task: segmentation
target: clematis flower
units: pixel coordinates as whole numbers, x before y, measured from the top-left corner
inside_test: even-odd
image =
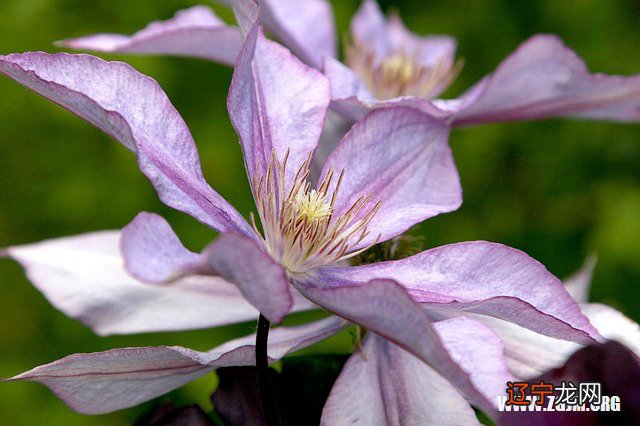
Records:
[[[104,333],[203,327],[247,319],[249,310],[234,288],[259,312],[275,324],[281,321],[301,296],[338,316],[293,329],[277,328],[270,344],[271,361],[343,328],[346,319],[369,330],[364,355],[383,359],[386,353],[400,353],[429,369],[423,374],[451,382],[446,399],[465,400],[494,415],[497,395],[502,394],[506,368],[501,344],[479,320],[463,317],[471,313],[505,320],[555,338],[586,344],[601,337],[559,281],[537,262],[518,250],[487,242],[469,242],[432,249],[405,259],[351,267],[348,260],[372,245],[397,236],[416,223],[460,206],[460,185],[447,142],[448,126],[418,110],[407,106],[380,108],[355,125],[329,156],[316,186],[307,180],[311,159],[323,128],[330,97],[327,77],[300,62],[286,49],[262,36],[255,20],[237,60],[227,106],[243,150],[245,163],[258,214],[249,223],[203,180],[196,147],[185,124],[156,82],[122,63],[105,61],[88,55],[29,53],[0,56],[0,72],[89,121],[136,153],[140,169],[150,179],[163,202],[190,215],[222,234],[200,254],[185,249],[164,218],[143,212],[121,232],[117,254],[118,233],[108,232],[7,249],[7,254],[23,264],[32,280],[59,309]],[[118,349],[102,353],[74,355],[12,378],[43,382],[74,409],[86,413],[100,413],[131,406],[171,390],[219,366],[254,364],[252,348],[242,339],[204,353],[176,347]],[[379,396],[387,398],[398,391],[398,403],[407,404],[402,391],[386,381]],[[399,405],[398,419],[415,414]],[[389,139],[400,141],[391,151],[381,142]]]
[[[392,105],[411,105],[454,126],[467,126],[490,122],[538,119],[559,116],[632,122],[640,120],[640,75],[629,77],[590,74],[584,62],[557,37],[552,35],[535,35],[521,45],[491,73],[456,99],[436,99],[455,78],[462,62],[455,60],[456,41],[449,36],[419,36],[410,32],[396,14],[386,19],[375,0],[364,0],[351,22],[351,37],[345,48],[345,63],[338,62],[333,17],[330,3],[325,0],[261,0],[260,21],[282,42],[308,64],[324,71],[331,81],[332,106],[349,120],[359,120],[371,109]],[[129,37],[121,35],[102,34],[61,41],[59,45],[71,48],[113,52],[140,52],[202,57],[219,62],[226,62],[216,58],[223,52],[230,58],[232,48],[239,49],[238,44],[223,42],[217,33],[224,27],[227,31],[238,28],[223,25],[208,8],[199,6],[179,13],[169,21],[152,23],[148,28]],[[221,2],[235,6],[240,27],[249,28],[247,0],[226,0]],[[191,54],[196,44],[198,51],[207,53]],[[187,14],[195,19],[183,19]]]

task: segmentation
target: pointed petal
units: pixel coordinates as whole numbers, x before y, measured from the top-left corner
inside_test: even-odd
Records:
[[[183,276],[200,273],[206,274],[208,270],[205,259],[200,255],[192,252],[185,248],[167,221],[157,214],[143,212],[137,215],[132,222],[122,229],[120,246],[126,269],[136,278],[143,281],[153,283],[163,283],[173,281]]]
[[[283,267],[275,262],[256,242],[238,234],[227,233],[220,236],[204,250],[209,266],[218,274],[238,287],[246,299],[254,306],[270,321],[278,324],[290,310],[293,304],[293,299],[288,278]]]
[[[202,254],[192,253],[183,246],[167,222],[159,216],[151,213],[141,213],[123,230],[120,244],[126,268],[134,277],[148,283],[167,283],[188,275],[197,275],[218,276],[222,273],[224,278],[236,284],[247,299],[258,304],[273,318],[278,318],[290,309],[292,300],[295,304],[295,311],[311,309],[314,305],[289,286],[282,274],[282,268],[274,263],[254,242],[236,234],[231,234],[219,239]],[[260,271],[255,277],[253,268]],[[215,264],[219,271],[211,266]]]
[[[258,2],[261,0],[215,0],[219,3],[221,3],[232,9],[235,17],[244,39],[245,39],[253,27],[257,24],[259,17],[259,9]]]
[[[434,329],[432,321],[424,310],[410,298],[402,287],[390,280],[373,280],[364,285],[341,280],[326,281],[320,276],[315,276],[320,280],[318,284],[294,283],[300,292],[315,303],[333,313],[358,324],[382,336],[413,354],[428,364],[452,382],[468,400],[489,412],[493,411],[494,401],[487,401],[481,392],[476,388],[470,375],[454,362]]]
[[[378,425],[432,424],[479,425],[475,413],[468,403],[448,381],[422,361],[394,344],[371,333],[365,339],[363,347],[349,358],[333,387],[322,413],[322,425],[347,424]]]
[[[363,283],[373,279],[393,279],[406,288],[414,300],[424,304],[427,309],[447,315],[454,311],[475,312],[507,320],[540,333],[553,337],[588,344],[601,337],[559,281],[539,263],[521,251],[498,244],[485,242],[467,242],[438,247],[398,261],[383,262],[355,267],[324,269],[322,274],[328,274],[328,279],[346,279]]]
[[[63,40],[55,44],[77,50],[90,50],[114,53],[136,53],[169,55],[201,58],[229,65],[233,65],[242,45],[242,38],[238,27],[228,26],[219,19],[209,7],[200,5],[179,11],[170,20],[152,22],[148,26],[129,37],[118,34],[96,34],[78,38]]]
[[[444,66],[450,68],[454,61],[457,42],[452,37],[444,36],[418,36],[410,32],[405,26],[398,15],[391,15],[389,19],[385,17],[378,4],[373,0],[365,0],[352,19],[350,29],[357,47],[366,49],[374,54],[375,61],[379,62],[387,56],[396,53],[410,54],[418,60],[420,64],[426,67]],[[441,87],[434,95],[445,88]]]
[[[125,63],[109,62],[87,55],[53,54],[31,52],[0,57],[0,72],[76,114],[112,136],[137,154],[139,167],[152,182],[162,200],[168,205],[192,216],[219,231],[233,230],[253,236],[249,226],[236,210],[207,184],[202,175],[197,149],[186,125],[161,89],[154,80],[139,73]]]
[[[380,241],[394,237],[417,223],[441,213],[453,211],[459,207],[462,201],[460,182],[448,143],[448,126],[412,108],[396,107],[375,110],[363,120],[355,124],[328,159],[323,171],[325,175],[330,168],[337,173],[344,170],[345,174],[334,208],[334,217],[338,217],[350,208],[360,196],[371,196],[368,208],[381,201],[380,209],[370,222],[370,233],[359,246],[365,246],[374,242],[380,233]],[[364,208],[363,213],[369,210]]]
[[[597,262],[597,257],[592,255],[587,258],[581,268],[574,274],[563,281],[566,289],[573,298],[579,303],[587,303],[589,299],[589,295],[593,273]]]
[[[255,334],[228,342],[208,352],[200,352],[181,347],[148,347],[115,349],[104,352],[87,354],[75,354],[49,364],[41,366],[12,378],[11,381],[24,380],[37,381],[47,386],[71,408],[85,414],[101,414],[133,406],[173,390],[219,367],[255,365]],[[302,326],[286,328],[275,328],[270,334],[268,354],[272,362],[289,353],[311,345],[337,332],[345,325],[344,321],[333,317]]]
[[[325,0],[263,0],[261,7],[261,22],[285,45],[303,61],[309,65],[322,70],[324,57],[337,57],[337,44],[331,3]]]
[[[455,124],[460,126],[499,121],[530,120],[555,116],[567,116],[632,122],[640,120],[640,75],[628,77],[589,73],[584,62],[557,37],[550,35],[537,35],[524,42],[517,50],[500,64],[494,73],[488,76],[462,96],[463,104],[467,106],[455,115]]]
[[[103,231],[8,248],[8,254],[25,268],[28,277],[53,305],[70,317],[78,319],[101,335],[194,329],[211,327],[256,319],[258,312],[244,298],[235,286],[220,278],[196,276],[181,279],[170,285],[160,286],[145,284],[131,277],[125,270],[119,248],[120,231]]]
[[[387,36],[387,22],[385,17],[379,6],[375,0],[364,0],[357,11],[353,16],[350,25],[350,31],[355,41],[363,44],[375,54],[377,58],[381,58],[385,56],[391,48],[391,41]]]
[[[287,50],[278,44],[268,40],[254,26],[238,59],[231,86],[227,103],[231,120],[239,136],[244,154],[246,168],[252,184],[256,184],[253,177],[265,175],[274,151],[281,162],[289,151],[286,174],[286,182],[291,182],[297,170],[315,149],[322,131],[330,97],[327,79],[318,71],[303,64]]]

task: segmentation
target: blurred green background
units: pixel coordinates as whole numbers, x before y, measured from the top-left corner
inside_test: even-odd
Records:
[[[416,227],[412,232],[424,236],[428,247],[459,241],[480,239],[500,242],[526,251],[562,278],[576,270],[590,252],[599,254],[591,299],[614,305],[635,320],[640,320],[640,143],[640,126],[567,120],[549,120],[540,122],[495,124],[452,132],[451,143],[464,187],[465,202],[459,211],[432,219]],[[196,221],[161,204],[150,184],[137,170],[133,154],[85,122],[5,78],[0,78],[0,247],[96,230],[121,228],[142,210],[160,213],[169,220],[188,247],[200,250],[215,234]],[[487,0],[427,1],[381,1],[384,9],[396,9],[415,32],[453,34],[459,41],[459,56],[467,60],[460,77],[446,95],[455,96],[490,71],[520,43],[535,32],[557,33],[581,55],[592,70],[614,74],[640,73],[640,8],[637,1],[577,0],[572,2]],[[204,331],[98,338],[87,328],[53,309],[25,278],[18,264],[0,259],[0,376],[7,377],[72,353],[97,351],[119,346],[177,344],[205,350],[230,337],[250,332],[253,324]],[[200,149],[204,173],[211,185],[247,216],[253,207],[236,136],[226,115],[225,100],[232,70],[201,60],[105,55],[108,59],[126,60],[143,73],[156,78],[187,122]],[[51,41],[98,32],[132,33],[153,20],[169,18],[178,9],[197,4],[191,1],[152,1],[7,0],[0,2],[0,53],[34,50],[56,51]],[[104,416],[86,417],[74,413],[42,386],[30,383],[0,383],[0,424],[129,424],[149,407],[140,407]],[[179,403],[198,402],[206,406],[208,393],[216,383],[212,374],[170,395]],[[340,35],[346,34],[349,18],[360,1],[333,1]],[[322,344],[316,351],[346,351],[349,347],[348,336]],[[215,7],[224,19],[232,20],[229,11]]]

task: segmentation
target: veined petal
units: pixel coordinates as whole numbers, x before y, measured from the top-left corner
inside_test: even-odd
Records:
[[[59,41],[57,45],[78,50],[90,50],[114,53],[136,53],[169,55],[201,58],[229,65],[233,65],[242,45],[242,37],[238,27],[229,26],[219,19],[209,7],[199,5],[184,10],[178,11],[173,18],[165,21],[156,21],[131,36],[107,33],[97,34]]]
[[[429,365],[452,382],[469,401],[490,413],[494,410],[495,401],[487,401],[485,397],[476,387],[471,376],[454,361],[434,328],[432,320],[420,306],[412,300],[400,285],[390,280],[373,280],[363,285],[334,277],[330,282],[323,276],[308,277],[316,282],[305,283],[299,282],[294,283],[302,294],[318,305],[342,317],[358,324],[402,347]]]
[[[462,96],[464,107],[454,116],[454,124],[460,126],[499,121],[529,120],[556,116],[567,116],[587,118],[608,119],[618,121],[640,121],[640,75],[628,77],[590,74],[584,62],[557,37],[550,35],[537,35],[524,42],[517,50],[500,64],[494,73],[486,77]]]
[[[293,299],[288,278],[283,267],[275,262],[256,242],[239,234],[228,233],[220,236],[204,250],[209,266],[218,274],[238,287],[246,299],[254,306],[270,321],[278,324],[290,310],[293,304]]]
[[[302,60],[309,65],[322,70],[324,57],[337,57],[337,45],[332,8],[330,2],[323,0],[262,0],[260,14],[261,21],[276,37]]]
[[[290,183],[298,169],[315,149],[322,131],[330,97],[328,81],[320,72],[303,64],[286,49],[274,42],[267,40],[254,25],[239,56],[232,82],[227,103],[231,120],[239,136],[250,181],[255,187],[254,176],[264,176],[270,163],[274,152],[281,162],[288,155],[285,182]]]
[[[166,220],[157,214],[143,212],[137,215],[133,221],[123,228],[120,245],[126,269],[139,280],[152,283],[163,283],[173,281],[183,276],[201,273],[207,274],[208,268],[204,257],[185,248]]]
[[[479,425],[475,412],[464,398],[447,380],[422,361],[393,343],[373,334],[369,334],[365,339],[363,346],[349,358],[333,387],[323,411],[321,423],[327,425],[344,424],[383,425],[434,425],[438,424]]]
[[[121,233],[117,231],[103,231],[7,248],[8,255],[25,267],[27,276],[54,306],[69,316],[77,319],[93,329],[98,335],[127,334],[146,332],[182,330],[205,328],[257,319],[258,311],[246,301],[236,286],[218,277],[190,276],[165,286],[149,285],[135,279],[125,271],[119,247]]]
[[[152,182],[163,202],[172,207],[191,215],[200,221],[220,231],[232,230],[254,236],[250,227],[238,212],[206,183],[202,174],[197,149],[185,123],[156,82],[152,79],[139,73],[127,64],[116,62],[107,62],[89,55],[51,54],[36,52],[0,56],[0,72],[76,114],[107,133],[137,154],[139,167]]]
[[[425,308],[448,315],[453,311],[479,313],[503,319],[552,337],[588,344],[601,337],[557,278],[548,272],[541,264],[522,252],[499,244],[484,242],[468,242],[448,245],[425,251],[405,259],[359,266],[328,269],[323,269],[322,274],[328,274],[328,279],[345,279],[362,283],[375,279],[393,279],[406,288],[413,300],[424,304]]]
[[[368,226],[370,233],[360,244],[361,248],[374,243],[380,234],[379,241],[383,241],[398,235],[417,223],[441,213],[453,211],[461,205],[462,197],[459,178],[447,140],[449,132],[447,125],[412,108],[396,107],[373,111],[363,120],[355,124],[328,159],[323,171],[323,176],[330,169],[336,172],[345,172],[334,207],[334,217],[338,217],[352,206],[359,197],[372,196],[368,204],[369,208],[381,201],[380,208]],[[368,211],[366,207],[362,211]]]
[[[11,381],[24,380],[37,381],[47,386],[73,410],[86,414],[102,414],[136,405],[173,390],[219,367],[255,365],[255,334],[228,342],[208,352],[200,352],[181,347],[148,347],[115,349],[104,352],[87,354],[75,354],[49,364],[38,367],[10,379]],[[268,355],[272,363],[289,353],[311,345],[339,331],[346,323],[342,320],[333,317],[298,327],[278,328],[271,331],[268,346]]]

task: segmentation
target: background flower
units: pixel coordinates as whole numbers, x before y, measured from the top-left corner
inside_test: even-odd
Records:
[[[600,259],[595,272],[592,299],[613,304],[636,321],[640,319],[639,288],[640,226],[637,213],[640,209],[640,146],[637,127],[603,123],[549,121],[532,123],[498,124],[456,132],[452,145],[465,192],[465,203],[458,213],[438,217],[419,226],[415,232],[425,236],[428,247],[459,241],[481,239],[497,241],[522,249],[546,265],[556,276],[566,276],[579,266],[588,252],[597,251]],[[129,153],[89,125],[6,79],[0,79],[2,121],[0,125],[0,247],[95,230],[121,227],[141,210],[157,211],[167,218],[192,250],[199,250],[214,236],[190,218],[163,206],[146,178],[140,174]],[[578,9],[555,1],[523,6],[507,0],[463,1],[454,9],[445,1],[420,2],[396,0],[381,2],[384,8],[394,4],[411,30],[454,35],[459,41],[458,53],[468,64],[446,95],[456,96],[491,70],[524,39],[537,32],[556,32],[586,60],[592,70],[629,75],[640,69],[640,52],[631,47],[640,44],[639,12],[623,1],[588,0]],[[118,346],[176,344],[206,350],[222,340],[247,333],[254,324],[224,329],[225,336],[209,331],[100,339],[80,324],[55,311],[28,282],[17,265],[2,260],[0,283],[4,305],[0,323],[0,376],[6,376],[61,357],[73,351],[94,351]],[[189,126],[199,144],[206,179],[242,213],[254,208],[238,148],[232,141],[236,136],[228,120],[225,104],[214,100],[226,95],[232,70],[200,60],[126,57],[137,69],[158,79]],[[0,5],[1,51],[52,50],[49,41],[103,31],[131,33],[153,20],[170,18],[177,9],[198,4],[192,1],[161,2],[116,0],[104,4],[65,0],[6,2]],[[0,407],[10,422],[85,424],[127,424],[142,408],[98,418],[86,418],[69,411],[43,387],[17,383],[0,386]],[[214,379],[204,379],[173,395],[184,402],[199,398],[212,388]],[[344,34],[358,1],[341,1],[335,4],[339,34]],[[352,344],[348,335],[319,346],[318,351],[349,350]],[[215,8],[224,19],[232,19],[229,10]],[[40,409],[29,409],[36,398]]]

